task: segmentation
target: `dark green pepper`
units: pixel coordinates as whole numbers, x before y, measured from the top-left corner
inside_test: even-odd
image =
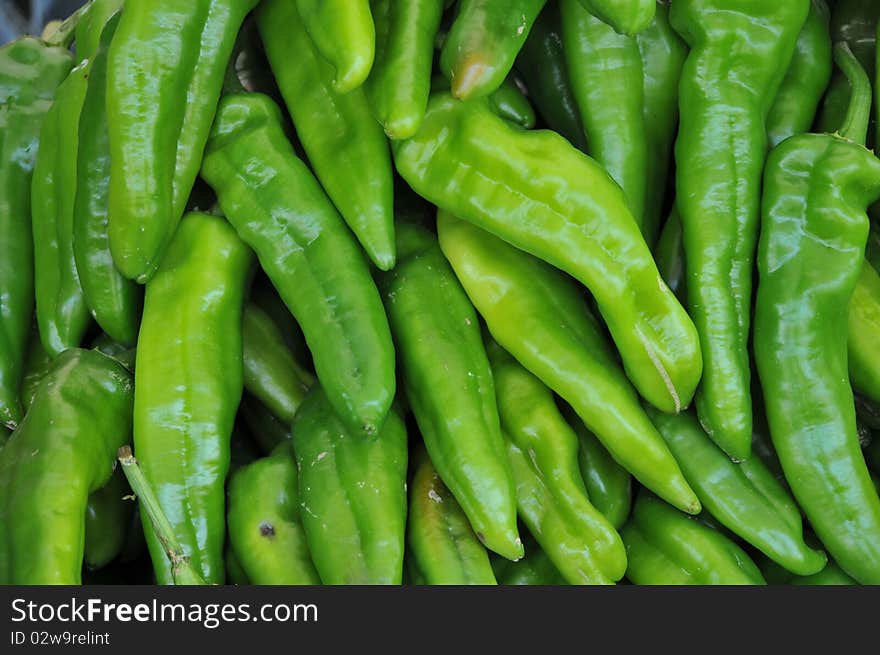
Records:
[[[402,575],[407,506],[406,489],[407,455],[407,434],[402,418],[392,409],[379,433],[367,436],[351,432],[335,413],[323,389],[316,383],[300,407],[293,424],[293,443],[299,478],[299,498],[302,522],[312,559],[322,582],[327,585],[360,584],[400,584]]]
[[[239,405],[239,414],[248,430],[264,455],[268,455],[280,444],[291,439],[290,424],[281,422],[259,399],[245,392]]]
[[[285,442],[272,451],[271,455],[255,461],[237,470],[229,480],[227,509],[228,539],[231,552],[250,584],[263,585],[298,585],[321,584],[311,560],[301,519],[296,464],[290,442]]]
[[[380,429],[395,394],[394,350],[386,316],[367,262],[350,231],[305,164],[297,158],[282,129],[280,110],[269,97],[258,94],[234,94],[223,97],[202,166],[202,176],[216,191],[222,210],[244,241],[254,249],[263,268],[294,317],[298,320],[314,359],[317,376],[341,418],[353,429],[373,435]]]
[[[657,4],[655,0],[579,0],[585,9],[613,27],[619,33],[629,35],[637,34],[646,28],[650,23],[655,14]]]
[[[88,568],[94,570],[105,566],[122,553],[135,504],[124,497],[131,493],[121,471],[116,470],[108,482],[89,496],[85,514],[85,533],[83,561]]]
[[[403,222],[397,225],[399,260],[395,268],[378,276],[397,349],[405,392],[434,467],[467,516],[480,541],[488,548],[514,561],[523,555],[522,545],[517,532],[515,494],[501,434],[492,374],[481,336],[478,316],[442,253],[434,236],[422,227]]]
[[[225,496],[224,485],[230,462],[230,437],[242,390],[242,322],[243,298],[250,278],[254,255],[222,217],[192,212],[181,221],[160,267],[147,285],[136,359],[136,389],[134,411],[134,443],[145,477],[155,491],[161,507],[193,565],[209,584],[224,582]],[[173,582],[172,566],[146,515],[142,517],[157,580],[161,585]]]
[[[72,67],[72,58],[66,48],[48,44],[35,38],[24,37],[0,47],[0,104],[4,109],[0,114],[0,241],[3,245],[4,255],[0,260],[0,295],[3,299],[0,315],[0,424],[14,429],[22,417],[19,391],[32,323],[34,306],[34,286],[33,235],[31,223],[31,183],[43,121],[53,102],[58,87]]]
[[[850,575],[864,584],[880,584],[880,504],[859,446],[852,389],[848,380],[846,335],[850,300],[864,261],[864,251],[868,230],[866,207],[880,196],[880,161],[864,146],[872,94],[867,76],[845,44],[835,44],[834,59],[854,86],[850,108],[840,134],[802,134],[788,139],[770,153],[765,170],[761,236],[758,254],[759,281],[756,305],[754,347],[772,441],[793,494],[831,557]]]
[[[114,360],[96,351],[73,348],[56,358],[47,377],[39,386],[27,415],[0,453],[0,584],[44,585],[49,584],[79,585],[81,581],[85,537],[86,511],[89,495],[104,486],[111,479],[117,450],[131,434],[133,387],[130,373]],[[47,511],[47,499],[51,499],[51,511]]]
[[[866,259],[863,264],[849,303],[847,347],[849,377],[854,389],[876,402],[880,402],[880,330],[880,276]]]
[[[519,585],[543,586],[568,584],[547,555],[533,538],[528,534],[524,540],[526,556],[515,563],[501,558],[494,558],[492,564],[498,584],[510,586]]]

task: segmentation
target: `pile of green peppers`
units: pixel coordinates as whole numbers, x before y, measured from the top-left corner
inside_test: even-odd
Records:
[[[0,584],[503,585],[880,585],[880,201],[880,49],[880,3],[868,0],[152,0],[91,0],[68,18],[0,49]]]

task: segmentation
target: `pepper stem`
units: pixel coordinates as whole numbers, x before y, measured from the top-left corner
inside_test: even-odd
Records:
[[[70,46],[74,38],[76,28],[81,18],[89,9],[94,1],[90,0],[82,6],[62,22],[58,26],[55,30],[48,34],[44,34],[43,40],[48,44],[52,46],[60,46],[66,48]]]
[[[850,85],[851,91],[850,100],[845,118],[838,132],[843,137],[858,144],[865,145],[869,121],[872,98],[872,88],[871,83],[866,73],[846,42],[838,42],[834,44],[833,57],[836,64],[844,74]]]
[[[158,500],[152,487],[146,479],[135,458],[129,445],[119,448],[117,455],[123,471],[142,508],[146,512],[153,527],[172,565],[172,574],[175,585],[206,585],[206,581],[195,571],[183,549],[176,537],[173,528],[162,510]]]

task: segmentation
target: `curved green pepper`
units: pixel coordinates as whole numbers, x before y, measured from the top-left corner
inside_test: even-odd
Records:
[[[578,460],[579,467],[590,502],[602,513],[615,529],[619,529],[626,521],[630,513],[632,502],[632,481],[629,472],[614,460],[609,452],[570,407],[566,406],[563,412],[569,425],[573,428],[579,439]]]
[[[309,388],[315,381],[314,376],[298,364],[284,342],[281,332],[270,316],[252,302],[248,302],[245,307],[242,324],[243,381],[245,389],[262,402],[282,423],[290,423]]]
[[[144,283],[155,273],[173,236],[195,182],[223,84],[226,69],[240,26],[258,0],[193,0],[183,3],[178,0],[127,0],[108,54],[106,109],[110,148],[109,213],[109,240],[114,263],[124,276]]]
[[[575,284],[553,268],[475,227],[441,211],[437,214],[441,248],[472,301],[485,320],[492,337],[529,370],[569,403],[586,425],[610,451],[613,457],[640,481],[680,508],[693,513],[700,512],[699,502],[685,480],[666,444],[651,424],[630,384],[611,355],[599,327],[589,313],[584,298]]]
[[[92,60],[99,49],[101,35],[103,28],[114,14],[120,11],[123,5],[123,0],[92,0],[88,3],[86,11],[79,17],[75,33],[75,44],[76,56],[78,60],[88,59]]]
[[[303,367],[313,372],[312,356],[306,343],[300,327],[281,298],[269,279],[262,270],[258,271],[248,299],[270,317],[280,332],[285,344],[291,352],[295,360]]]
[[[646,28],[654,17],[657,7],[657,0],[579,0],[585,9],[613,27],[619,33],[629,35],[637,34]]]
[[[658,269],[665,282],[681,302],[686,302],[687,293],[686,284],[686,276],[681,222],[677,208],[674,204],[661,232],[654,251],[654,255],[657,263]]]
[[[239,405],[239,414],[248,430],[264,455],[269,455],[278,445],[291,439],[290,423],[283,423],[259,400],[245,391]]]
[[[0,115],[0,241],[4,254],[0,261],[0,353],[0,424],[14,429],[22,418],[19,391],[33,318],[34,290],[33,232],[31,222],[31,183],[43,121],[52,104],[58,87],[71,69],[73,59],[65,48],[49,45],[35,38],[24,37],[0,47],[0,105],[4,108]]]
[[[510,441],[517,491],[518,510],[529,530],[567,581],[572,584],[610,584],[621,578],[626,567],[625,551],[619,536],[609,521],[590,503],[578,466],[578,437],[561,415],[551,391],[518,363],[496,343],[490,342],[487,348],[491,362],[503,432]]]
[[[848,380],[846,334],[849,302],[864,262],[864,250],[868,229],[866,207],[880,196],[880,161],[864,145],[872,94],[867,76],[844,43],[834,47],[835,60],[853,84],[854,92],[842,134],[802,134],[788,139],[771,152],[765,169],[762,227],[758,256],[759,282],[756,305],[754,347],[771,437],[787,480],[801,508],[830,555],[850,575],[863,583],[880,583],[880,504],[859,446],[852,390]]]
[[[849,303],[847,342],[847,357],[850,380],[854,389],[876,402],[880,402],[880,324],[880,276],[866,259],[863,264]]]
[[[372,0],[371,7],[375,24],[376,38],[375,60],[369,77],[365,83],[366,95],[375,116],[390,139],[408,138],[416,132],[424,115],[430,91],[435,36],[439,29],[445,0],[410,0],[403,2],[396,0]]]
[[[644,222],[647,175],[647,135],[644,112],[644,78],[641,53],[636,39],[617,32],[609,25],[587,11],[578,0],[560,0],[564,49],[570,80],[588,144],[588,152],[622,188],[630,211],[648,240]]]
[[[453,23],[444,41],[440,55],[440,68],[451,84],[452,95],[461,99],[488,95],[499,87],[512,68],[516,57],[527,37],[534,22],[547,0],[511,0],[501,3],[490,0],[461,0]]]
[[[815,574],[804,576],[794,575],[771,560],[767,559],[759,563],[762,573],[769,584],[804,586],[854,586],[860,584],[848,575],[833,561],[829,561],[823,569]]]
[[[554,0],[547,3],[535,21],[516,59],[515,68],[523,77],[531,100],[548,127],[564,136],[573,145],[586,153],[587,145],[580,118],[570,83],[562,40],[559,3]]]
[[[421,584],[436,585],[495,585],[496,581],[488,553],[475,534],[466,516],[455,498],[441,480],[424,449],[420,447],[414,456],[414,473],[409,488],[410,499],[407,523],[407,543],[409,554],[409,565],[415,568]]]
[[[0,453],[0,584],[55,584],[78,585],[81,580],[86,522],[85,517],[89,494],[103,487],[111,478],[117,449],[128,440],[131,430],[133,387],[130,373],[114,360],[98,352],[73,348],[56,358],[46,379],[40,385],[27,415]],[[51,499],[51,511],[46,511],[47,499]]]
[[[830,81],[832,69],[831,38],[829,31],[830,12],[824,0],[812,0],[810,12],[797,39],[791,62],[767,117],[766,126],[769,148],[774,147],[792,135],[809,131],[813,123],[820,101]]]
[[[641,394],[661,410],[674,412],[688,405],[703,369],[696,330],[687,314],[663,282],[621,191],[598,163],[581,153],[560,135],[548,130],[523,130],[496,116],[485,100],[459,102],[447,93],[433,95],[422,127],[413,138],[393,143],[398,172],[416,192],[441,208],[499,236],[506,241],[573,275],[590,289],[620,351],[626,371]]]
[[[547,586],[552,585],[559,586],[568,584],[547,555],[531,535],[526,535],[524,539],[525,555],[522,559],[514,562],[501,558],[494,558],[492,564],[499,585],[513,586],[518,585]]]
[[[51,148],[41,148],[37,155],[31,187],[32,226],[34,238],[34,275],[37,323],[44,348],[53,357],[72,347],[78,347],[92,320],[82,292],[73,250],[74,228],[74,205],[76,193],[78,123],[85,96],[90,67],[89,61],[84,61],[74,68],[58,88],[55,101],[45,117],[40,135],[40,142],[54,144]]]
[[[793,54],[797,37],[809,11],[810,1],[763,2],[758,0],[677,0],[671,6],[670,21],[691,48],[682,72],[680,87],[680,127],[675,146],[676,164],[676,202],[682,225],[687,268],[689,312],[698,329],[704,362],[703,375],[696,401],[698,416],[706,431],[733,460],[749,457],[752,428],[748,344],[752,293],[752,270],[760,213],[761,181],[767,142],[765,120]],[[730,48],[734,40],[743,47]]]
[[[747,553],[721,533],[693,518],[687,516],[643,490],[636,499],[632,517],[620,533],[625,544],[628,562],[626,575],[629,580],[638,585],[766,585],[760,570]]]
[[[227,508],[228,538],[231,551],[251,585],[308,585],[321,584],[307,547],[300,513],[296,464],[290,442],[285,442],[272,451],[271,455],[255,461],[237,470],[229,480]]]
[[[668,192],[668,179],[672,161],[672,150],[678,127],[679,108],[678,104],[680,75],[688,50],[686,44],[670,25],[668,4],[658,1],[655,16],[649,25],[635,36],[642,59],[643,88],[643,107],[647,157],[647,170],[645,208],[642,220],[643,228],[647,243],[652,246],[656,240],[662,214],[666,209],[666,196]]]
[[[442,253],[433,235],[423,228],[404,222],[397,225],[399,258],[396,268],[378,277],[397,349],[405,392],[431,459],[441,478],[463,509],[480,541],[488,548],[509,559],[519,559],[523,553],[516,525],[516,499],[501,433],[492,374],[481,336],[478,316]]]
[[[263,0],[257,12],[257,21],[268,59],[301,142],[317,178],[375,265],[382,270],[389,270],[395,263],[393,205],[393,173],[387,141],[381,127],[373,116],[364,90],[360,88],[344,93],[334,90],[328,64],[317,54],[292,0]]]
[[[210,583],[223,583],[224,570],[225,504],[224,484],[230,461],[230,437],[242,390],[242,358],[241,329],[243,298],[251,274],[253,254],[224,219],[206,214],[190,213],[181,221],[160,268],[147,285],[136,359],[134,421],[134,444],[146,479],[150,482],[166,515],[195,569]],[[146,515],[141,516],[158,583],[172,583],[171,564]]]
[[[497,115],[525,129],[530,129],[534,127],[536,122],[536,115],[528,99],[522,92],[512,78],[507,78],[498,88],[489,95],[490,106]]]
[[[317,51],[334,69],[333,88],[339,93],[347,93],[357,88],[367,79],[374,62],[376,46],[376,34],[369,0],[295,0],[296,7],[303,24]]]
[[[393,408],[378,435],[366,436],[350,432],[335,413],[320,385],[315,385],[300,407],[293,424],[293,444],[299,476],[299,496],[302,524],[315,567],[323,583],[329,585],[352,584],[400,584],[402,575],[407,509],[406,486],[407,458],[407,433],[402,419]]]
[[[305,164],[297,158],[283,131],[279,108],[266,96],[255,94],[234,94],[223,97],[202,166],[202,176],[215,190],[224,213],[240,235],[257,253],[261,266],[302,328],[314,359],[317,376],[338,413],[352,429],[375,434],[381,427],[395,394],[394,350],[388,322],[366,260],[353,237]]]
[[[809,548],[804,541],[800,509],[788,492],[757,456],[736,464],[709,438],[691,413],[667,415],[652,410],[651,418],[679,462],[688,481],[695,490],[704,508],[724,526],[794,573],[801,575],[810,575],[822,570],[827,560],[825,553]]]
[[[38,331],[34,330],[28,348],[24,364],[20,393],[21,407],[26,413],[32,403],[39,385],[49,369],[52,359],[46,352],[40,339]]]
[[[137,284],[123,276],[116,268],[110,250],[108,232],[109,219],[108,198],[110,171],[110,149],[107,125],[106,97],[108,89],[106,84],[109,47],[121,14],[115,14],[107,24],[91,62],[88,84],[79,119],[75,199],[73,211],[73,251],[76,268],[85,302],[99,326],[115,340],[132,346],[137,338],[143,292]]]
[[[89,496],[85,514],[85,530],[83,562],[89,569],[95,570],[104,567],[119,555],[124,547],[131,518],[135,505],[123,496],[131,493],[121,471],[116,470],[108,482]]]

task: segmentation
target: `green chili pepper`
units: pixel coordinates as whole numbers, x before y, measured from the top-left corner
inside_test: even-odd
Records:
[[[230,436],[242,391],[242,358],[241,331],[243,299],[252,266],[252,253],[224,219],[206,214],[190,213],[182,220],[160,268],[147,285],[143,318],[138,339],[134,417],[134,442],[145,476],[154,488],[160,504],[192,564],[208,583],[223,583],[223,547],[225,532],[224,483],[230,462]],[[147,517],[142,518],[158,583],[172,583],[171,564]]]
[[[655,247],[654,254],[660,274],[666,283],[680,301],[685,302],[687,297],[685,264],[681,222],[677,208],[674,204],[665,223]]]
[[[39,149],[34,168],[31,190],[32,224],[34,240],[34,275],[37,321],[44,348],[53,358],[68,348],[78,347],[89,326],[91,318],[82,291],[73,251],[74,207],[76,188],[77,141],[79,117],[83,104],[90,67],[89,62],[84,61],[74,68],[58,88],[55,101],[45,117],[40,135],[41,143],[52,143],[53,147]]]
[[[302,403],[293,424],[293,444],[299,476],[299,496],[302,523],[315,567],[323,583],[329,585],[352,584],[401,584],[407,511],[406,486],[407,458],[407,434],[403,421],[393,409],[378,434],[366,436],[350,432],[336,414],[320,385],[315,385]]]
[[[687,484],[667,446],[651,424],[631,386],[612,356],[596,322],[592,318],[580,291],[573,282],[551,267],[475,227],[441,211],[437,216],[441,247],[475,306],[483,317],[493,338],[529,370],[570,404],[586,425],[610,451],[613,457],[640,481],[680,508],[693,513],[700,512],[699,501]]]
[[[248,302],[243,315],[242,332],[244,387],[264,404],[282,422],[288,424],[292,421],[297,409],[308,390],[315,380],[314,376],[298,364],[284,342],[282,334],[269,315],[253,302]]]
[[[510,0],[500,3],[489,0],[460,0],[457,13],[443,44],[439,61],[441,70],[451,83],[452,95],[461,99],[488,95],[499,87],[512,68],[516,57],[527,37],[534,22],[547,0]]]
[[[104,567],[119,555],[124,547],[134,503],[124,498],[130,491],[121,471],[116,470],[108,482],[89,496],[85,514],[85,521],[83,562],[88,568],[95,570]]]
[[[376,38],[375,60],[370,75],[365,84],[365,91],[374,115],[390,139],[408,138],[416,132],[424,114],[430,92],[434,38],[439,28],[445,0],[412,0],[405,2],[393,0],[374,0],[370,3],[375,24]]]
[[[614,527],[590,502],[578,466],[578,437],[561,415],[551,391],[518,363],[495,342],[491,340],[487,348],[491,362],[502,428],[516,452],[512,455],[517,491],[518,510],[530,531],[566,580],[572,584],[610,584],[623,577],[626,559],[623,545]]]
[[[86,59],[91,60],[99,50],[100,40],[103,29],[113,15],[120,11],[123,5],[123,0],[93,0],[87,4],[87,8],[81,16],[77,24],[75,34],[75,46],[77,59],[81,60]]]
[[[680,127],[676,143],[676,201],[681,220],[687,264],[689,310],[699,333],[704,362],[703,375],[696,399],[697,413],[706,431],[732,459],[746,459],[750,453],[752,416],[748,348],[753,262],[760,212],[761,175],[766,151],[766,117],[793,54],[798,34],[809,12],[809,0],[764,3],[751,0],[677,0],[671,6],[670,22],[691,47],[680,79]],[[742,46],[732,50],[730,45],[734,40]]]
[[[794,500],[757,456],[740,463],[732,462],[723,451],[714,444],[691,413],[671,415],[650,411],[652,420],[676,457],[688,481],[695,490],[704,508],[724,526],[794,573],[801,575],[810,575],[822,570],[827,559],[823,552],[809,548],[804,541],[800,510]]]
[[[260,308],[276,325],[287,347],[291,352],[297,363],[313,372],[312,357],[300,327],[267,276],[260,269],[252,286],[249,298],[251,302]]]
[[[644,78],[641,53],[636,39],[616,32],[612,27],[587,11],[578,0],[560,0],[564,49],[572,87],[582,121],[590,154],[622,188],[630,211],[648,239],[644,223],[647,175],[647,145],[644,109]]]
[[[379,276],[379,282],[395,341],[406,395],[434,467],[467,516],[477,536],[486,547],[509,559],[516,560],[524,554],[517,530],[515,493],[502,439],[492,375],[480,332],[478,316],[431,233],[420,227],[402,222],[397,227],[399,259],[395,268]]]
[[[519,585],[538,585],[543,586],[568,584],[547,555],[530,534],[524,537],[525,557],[515,562],[498,557],[493,559],[492,565],[499,584],[508,586]]]
[[[239,234],[256,252],[262,267],[301,326],[314,359],[317,376],[338,413],[350,428],[370,434],[379,431],[395,394],[394,351],[387,319],[367,262],[351,234],[305,164],[296,157],[283,132],[279,109],[268,97],[256,94],[236,94],[223,97],[203,164],[202,176],[218,193],[219,204]]]
[[[528,95],[549,128],[561,134],[573,145],[584,152],[587,147],[580,117],[570,84],[562,40],[560,11],[558,2],[550,0],[538,16],[516,59],[515,68],[523,77],[528,90]]]
[[[637,496],[632,517],[620,533],[626,546],[627,562],[626,577],[637,585],[762,585],[766,584],[759,568],[743,549],[719,532],[695,519],[684,515],[643,489]]]
[[[300,585],[321,584],[310,557],[300,515],[296,464],[290,442],[285,442],[272,451],[271,455],[255,461],[241,468],[229,479],[227,517],[231,550],[249,582],[258,585]]]
[[[535,126],[536,118],[534,110],[526,97],[519,88],[513,79],[508,78],[494,91],[489,96],[490,107],[497,115],[525,129],[530,129]]]
[[[22,410],[26,413],[33,401],[37,388],[49,369],[52,359],[44,349],[37,330],[34,330],[30,339],[24,365],[20,388],[20,399]]]
[[[258,0],[194,0],[182,4],[177,0],[127,0],[108,54],[106,107],[110,149],[109,212],[109,239],[113,260],[122,275],[143,283],[154,274],[173,236],[195,182],[223,84],[227,64],[242,22]]]
[[[0,115],[0,241],[3,245],[4,254],[0,261],[0,295],[3,299],[0,309],[0,424],[14,429],[22,417],[19,390],[32,322],[34,303],[34,289],[33,234],[31,224],[31,183],[43,121],[52,104],[58,86],[67,75],[72,65],[72,58],[66,49],[31,37],[22,37],[0,48],[0,105],[4,108]]]
[[[814,574],[805,576],[794,575],[771,560],[766,559],[758,563],[768,584],[804,586],[852,586],[860,584],[849,576],[833,561],[829,561],[822,570]]]
[[[381,127],[373,116],[364,90],[359,88],[344,94],[332,88],[330,67],[316,52],[293,3],[289,0],[264,0],[257,11],[257,21],[271,67],[310,163],[325,190],[376,266],[384,271],[393,267],[395,261],[393,207],[393,173],[387,141]]]
[[[254,439],[259,446],[264,455],[268,455],[280,444],[291,439],[290,423],[283,423],[259,400],[245,391],[239,406],[239,413],[244,423],[248,428]]]
[[[393,143],[398,171],[415,191],[436,205],[573,275],[591,290],[623,358],[625,370],[644,397],[661,410],[674,412],[688,405],[701,374],[702,364],[695,325],[658,275],[657,268],[619,189],[599,164],[583,154],[556,133],[548,130],[523,130],[496,116],[485,100],[461,102],[444,93],[433,95],[422,127],[412,139]]]
[[[657,2],[653,0],[579,0],[585,9],[613,27],[618,33],[632,35],[639,33],[649,25],[655,14]]]
[[[99,44],[92,57],[87,88],[78,125],[78,145],[76,159],[76,182],[73,215],[73,255],[85,302],[99,326],[115,340],[131,346],[136,341],[142,302],[142,290],[132,281],[124,277],[116,268],[110,250],[108,234],[108,196],[110,172],[110,147],[107,126],[106,97],[108,88],[106,84],[108,51],[121,14],[115,14],[104,29]]]
[[[626,469],[616,462],[609,452],[570,407],[566,406],[563,412],[569,425],[573,428],[579,439],[578,462],[582,478],[590,501],[611,524],[615,529],[619,529],[626,521],[630,513],[632,501],[632,483],[630,474]]]
[[[880,402],[880,343],[878,339],[880,335],[880,276],[866,259],[862,264],[861,270],[849,303],[847,347],[847,355],[850,380],[854,389],[876,402]]]
[[[0,584],[80,584],[82,570],[88,495],[102,487],[111,479],[117,449],[130,436],[133,389],[131,375],[120,364],[98,352],[73,348],[56,358],[47,379],[40,384],[28,414],[0,452]],[[47,499],[51,499],[51,506],[47,512]]]
[[[668,189],[668,177],[671,166],[673,144],[678,127],[678,89],[681,72],[688,50],[686,45],[669,23],[669,6],[663,2],[657,2],[657,8],[653,21],[635,36],[642,59],[643,91],[643,109],[646,144],[647,169],[645,205],[642,221],[644,234],[650,247],[656,240],[661,218],[666,208],[665,201]]]
[[[766,126],[769,148],[774,147],[792,135],[809,131],[813,123],[820,101],[830,81],[832,69],[831,38],[829,31],[830,12],[824,0],[812,0],[810,12],[797,39],[791,62],[767,117]]]
[[[437,585],[495,585],[496,581],[487,551],[478,539],[459,504],[440,478],[424,449],[420,447],[413,456],[414,472],[409,491],[410,496],[407,526],[408,563],[410,567],[415,567],[420,584]]]
[[[834,60],[852,82],[853,90],[849,113],[840,134],[803,134],[787,139],[769,154],[765,172],[761,238],[758,253],[759,282],[756,305],[754,349],[772,440],[795,498],[830,555],[850,575],[863,583],[880,583],[880,502],[860,451],[851,386],[848,382],[846,336],[849,303],[864,261],[863,254],[869,226],[865,208],[880,196],[880,161],[864,145],[871,100],[870,82],[847,46],[841,42],[834,47]]]
[[[333,88],[339,93],[346,93],[360,86],[367,78],[373,65],[376,46],[376,34],[369,0],[294,0],[299,16],[316,50],[334,68]]]

